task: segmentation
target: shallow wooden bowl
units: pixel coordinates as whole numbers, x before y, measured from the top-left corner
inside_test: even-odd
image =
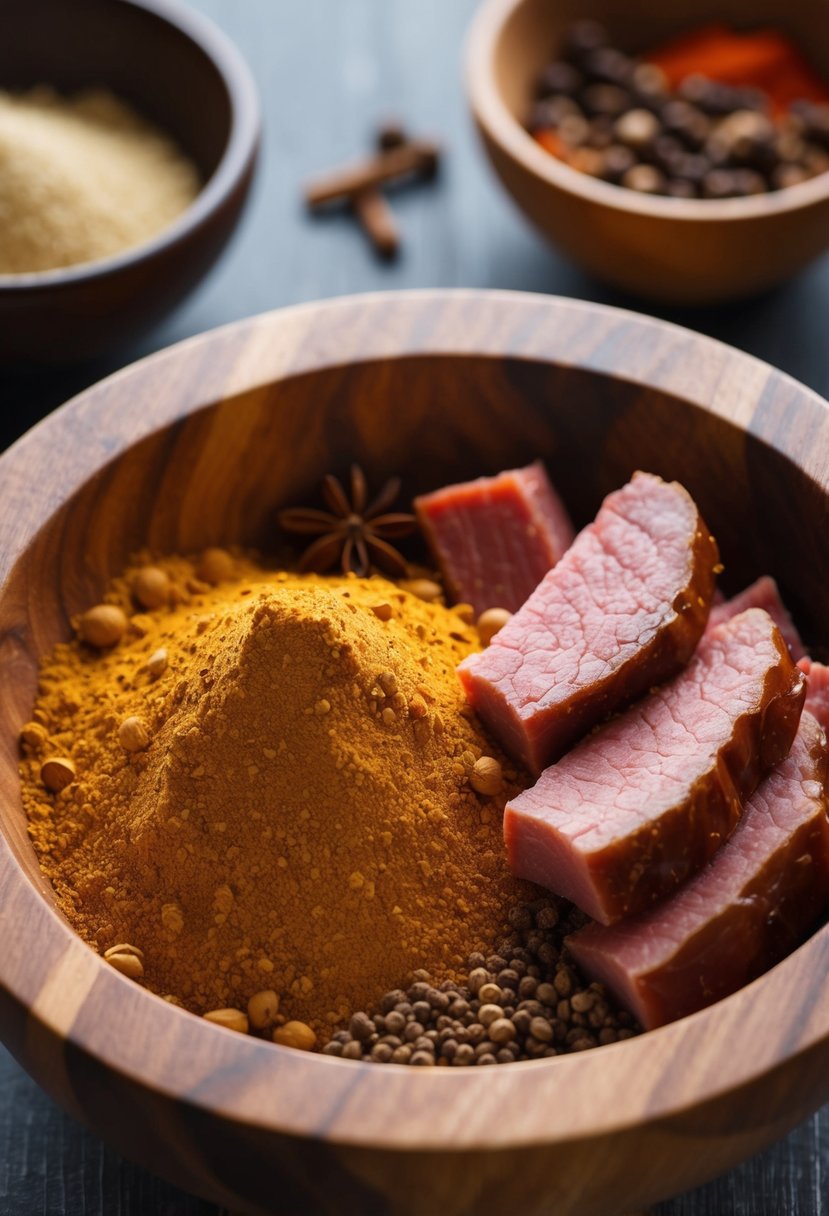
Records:
[[[231,43],[211,22],[172,0],[26,0],[5,6],[0,41],[0,90],[19,91],[46,83],[65,93],[105,86],[174,137],[198,167],[204,184],[195,201],[175,222],[151,240],[111,258],[79,266],[28,274],[0,275],[0,362],[63,362],[89,358],[136,337],[167,314],[193,289],[216,261],[236,227],[249,191],[258,149],[260,120],[257,96],[249,68]]]
[[[738,26],[772,24],[790,32],[829,79],[829,5],[818,0],[674,0],[660,5],[648,0],[593,0],[587,10],[582,0],[485,0],[473,23],[466,54],[466,84],[470,104],[490,160],[511,197],[549,240],[595,275],[632,293],[669,303],[706,304],[748,296],[780,283],[829,247],[829,172],[793,188],[752,198],[715,201],[650,197],[591,178],[565,165],[542,149],[524,129],[538,75],[554,54],[564,29],[573,19],[589,15],[605,22],[617,46],[637,53],[684,29],[712,21]]]
[[[279,311],[200,337],[127,369],[81,395],[27,435],[0,459],[0,1032],[18,1059],[55,1098],[131,1157],[192,1190],[244,1212],[339,1216],[471,1216],[599,1216],[629,1210],[706,1180],[779,1137],[829,1098],[829,927],[769,974],[715,1007],[645,1036],[579,1055],[489,1069],[433,1070],[371,1065],[298,1052],[239,1036],[172,1007],[119,975],[80,941],[57,913],[28,841],[18,789],[16,735],[32,709],[38,655],[68,633],[68,615],[93,602],[136,546],[190,552],[210,543],[269,543],[278,506],[310,496],[323,473],[359,460],[373,482],[400,471],[407,494],[543,457],[580,523],[638,466],[681,480],[692,490],[719,539],[733,587],[764,570],[776,575],[808,638],[825,640],[829,603],[829,415],[824,401],[770,367],[713,341],[639,316],[593,305],[506,293],[432,292],[358,298]]]

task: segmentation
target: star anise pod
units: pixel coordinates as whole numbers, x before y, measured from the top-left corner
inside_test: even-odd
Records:
[[[355,464],[350,471],[350,499],[340,480],[328,473],[322,482],[322,496],[329,511],[302,507],[288,508],[281,511],[278,517],[281,527],[288,532],[319,536],[304,553],[299,563],[300,571],[323,573],[339,562],[343,573],[353,572],[362,578],[370,573],[373,565],[394,576],[401,577],[407,573],[407,564],[401,553],[387,541],[409,535],[416,528],[416,519],[412,514],[388,512],[399,494],[401,483],[399,477],[390,479],[373,501],[369,502],[366,480],[361,468]]]

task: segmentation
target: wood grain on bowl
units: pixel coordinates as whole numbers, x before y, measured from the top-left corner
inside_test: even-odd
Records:
[[[767,24],[779,26],[803,47],[829,80],[829,6],[809,0],[678,0],[659,6],[647,0],[594,0],[587,11],[579,0],[486,0],[476,15],[466,49],[466,87],[472,111],[492,165],[510,195],[541,232],[571,258],[600,278],[640,296],[676,304],[709,304],[759,293],[791,276],[829,247],[829,172],[785,190],[744,199],[690,200],[648,196],[592,178],[557,160],[537,144],[525,129],[537,78],[554,53],[564,31],[573,20],[588,15],[606,24],[614,45],[633,54],[645,51],[682,30],[714,22],[740,27]]]
[[[399,471],[408,496],[463,478],[544,458],[580,524],[590,518],[604,494],[640,466],[686,483],[721,542],[731,589],[763,570],[775,575],[809,642],[824,641],[829,594],[829,413],[816,395],[754,359],[683,330],[598,306],[504,293],[440,292],[358,298],[273,313],[191,341],[128,369],[82,394],[0,457],[0,927],[0,1034],[16,1056],[52,1095],[126,1153],[189,1189],[244,1212],[397,1214],[601,1216],[634,1209],[709,1178],[779,1137],[829,1097],[829,928],[748,989],[688,1019],[636,1039],[587,1053],[494,1069],[403,1069],[294,1052],[226,1031],[168,1005],[118,974],[83,945],[56,912],[28,841],[17,785],[17,733],[32,708],[38,656],[69,631],[68,616],[91,603],[139,544],[176,552],[235,541],[268,546],[278,507],[306,498],[324,472],[358,461],[373,481]]]

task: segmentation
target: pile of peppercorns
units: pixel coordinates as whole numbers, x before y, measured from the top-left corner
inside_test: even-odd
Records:
[[[538,142],[573,167],[592,176],[644,193],[676,197],[717,199],[761,194],[800,183],[829,169],[829,106],[796,101],[782,118],[775,120],[769,114],[769,99],[762,90],[723,85],[699,75],[687,76],[676,92],[670,92],[661,68],[634,58],[611,46],[603,26],[585,19],[569,27],[560,56],[540,76],[529,128]]]
[[[550,1057],[608,1044],[634,1036],[639,1031],[631,1015],[614,1007],[601,984],[585,985],[565,954],[563,939],[588,919],[569,904],[546,899],[517,907],[509,914],[512,931],[494,955],[472,954],[468,960],[468,976],[462,984],[449,981],[434,987],[426,971],[415,972],[409,989],[386,992],[375,1012],[355,1012],[347,1029],[337,1030],[322,1052],[344,1058],[418,1066],[462,1066],[499,1064]]]

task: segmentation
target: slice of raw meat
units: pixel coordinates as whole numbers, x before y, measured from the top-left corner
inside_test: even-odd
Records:
[[[829,904],[829,823],[826,794],[827,762],[824,731],[806,710],[789,757],[764,780],[750,800],[733,835],[707,867],[666,902],[647,913],[611,927],[588,925],[567,940],[577,964],[593,979],[601,980],[647,1029],[681,1018],[739,989],[773,965],[797,944]]]
[[[504,828],[511,871],[570,899],[593,918],[607,925],[651,907],[698,870],[714,855],[736,826],[745,802],[763,776],[787,755],[795,735],[805,694],[805,679],[793,662],[777,628],[765,611],[753,609],[706,633],[690,665],[678,676],[593,733],[506,806]]]
[[[763,576],[732,598],[723,602],[712,604],[709,620],[709,629],[750,608],[762,608],[767,611],[777,625],[795,661],[805,655],[806,651],[797,629],[780,595],[776,581],[771,576]]]
[[[807,678],[807,685],[805,706],[825,730],[829,731],[829,667],[805,657],[798,661],[798,667],[803,671]]]
[[[630,483],[606,498],[594,522],[583,530],[565,555],[484,651],[465,660],[458,669],[470,702],[504,747],[536,773],[596,723],[682,668],[691,657],[707,621],[719,558],[716,544],[691,497],[682,486],[639,472]]]
[[[540,460],[526,467],[447,487],[416,499],[414,505],[420,524],[453,601],[471,603],[477,614],[496,606],[514,613],[571,545],[575,534],[569,517]]]

